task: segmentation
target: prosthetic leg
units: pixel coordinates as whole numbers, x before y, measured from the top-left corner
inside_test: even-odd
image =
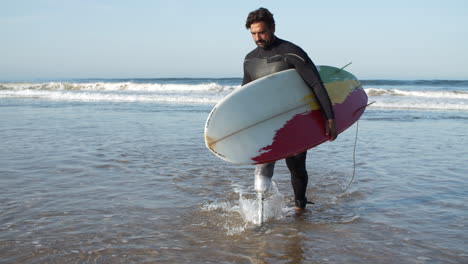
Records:
[[[271,185],[271,179],[273,175],[274,168],[275,162],[270,163],[262,164],[256,166],[255,171],[255,181],[254,186],[257,193],[257,199],[259,204],[258,223],[261,225],[264,221],[264,206],[265,194],[269,189]]]

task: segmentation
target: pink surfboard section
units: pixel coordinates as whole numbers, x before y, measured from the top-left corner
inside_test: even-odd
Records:
[[[251,159],[257,164],[271,162],[297,154],[326,142],[329,138],[325,134],[325,121],[320,110],[313,110],[300,114],[296,115],[291,119],[281,128],[277,130],[272,144],[260,150],[261,154]],[[355,123],[364,113],[367,102],[367,95],[361,87],[353,90],[346,98],[343,103],[337,103],[333,105],[335,116],[336,126],[339,134],[344,131]]]

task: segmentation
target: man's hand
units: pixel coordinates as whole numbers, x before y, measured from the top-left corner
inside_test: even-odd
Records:
[[[336,128],[335,119],[329,119],[325,121],[326,135],[329,136],[329,141],[332,141],[336,139],[337,137],[337,132]]]

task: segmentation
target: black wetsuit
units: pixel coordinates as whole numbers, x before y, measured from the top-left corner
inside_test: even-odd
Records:
[[[258,47],[246,55],[244,63],[244,74],[242,86],[254,80],[273,73],[289,69],[295,68],[311,89],[315,96],[320,106],[325,119],[334,119],[334,115],[332,105],[327,92],[324,87],[316,67],[308,56],[301,48],[294,44],[275,37],[273,43],[268,47],[263,48]],[[307,151],[285,159],[291,174],[291,180],[295,196],[295,203],[297,207],[304,208],[307,202],[306,193],[308,178],[305,163]],[[257,165],[255,173],[272,178],[275,162],[272,163]]]

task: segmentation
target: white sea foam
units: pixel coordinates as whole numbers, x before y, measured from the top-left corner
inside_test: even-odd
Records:
[[[45,83],[0,83],[0,98],[39,99],[43,100],[64,101],[103,102],[141,102],[195,104],[214,104],[230,92],[239,86],[223,85],[215,82],[193,83],[144,83],[122,82],[92,82],[88,83],[58,82],[47,82]]]
[[[370,96],[405,96],[418,97],[429,98],[452,99],[468,99],[468,92],[460,91],[406,91],[398,89],[388,89],[370,88],[366,88],[365,91]]]
[[[202,94],[179,94],[151,93],[119,93],[91,92],[57,91],[35,90],[0,90],[0,98],[12,98],[35,99],[39,99],[57,101],[71,101],[94,102],[154,102],[166,103],[205,104],[214,104],[220,100],[223,96],[219,94],[213,94],[209,96],[205,96]]]
[[[196,84],[170,83],[143,83],[121,82],[102,82],[80,83],[58,82],[49,82],[45,83],[0,83],[0,90],[57,90],[59,91],[64,90],[87,91],[123,91],[146,92],[226,92],[234,90],[237,86],[221,85],[215,82],[211,82]]]
[[[370,102],[375,101],[370,108],[405,110],[429,110],[468,111],[468,92],[462,91],[407,91],[396,89],[367,88],[366,91],[369,97]]]
[[[131,102],[185,104],[200,104],[211,105],[215,104],[228,94],[239,87],[237,80],[224,80],[220,81],[215,79],[191,80],[155,80],[146,83],[129,81],[121,82],[77,82],[9,83],[0,83],[0,98],[60,101],[95,102]],[[369,102],[376,101],[369,109],[419,110],[460,111],[468,111],[468,92],[465,88],[457,86],[451,89],[442,87],[416,87],[390,86],[364,88],[369,97]]]

